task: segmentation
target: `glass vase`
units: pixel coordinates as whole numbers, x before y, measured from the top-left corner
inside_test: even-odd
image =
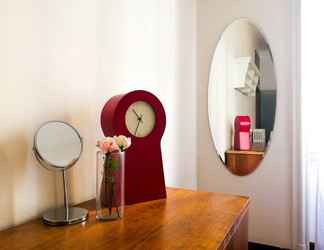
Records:
[[[116,152],[105,154],[99,150],[97,153],[97,167],[96,190],[96,216],[98,220],[112,220],[119,219],[123,217],[124,209],[124,152]]]

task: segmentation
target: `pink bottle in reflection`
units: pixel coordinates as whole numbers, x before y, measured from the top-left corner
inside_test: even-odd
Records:
[[[235,130],[234,137],[234,149],[237,150],[250,150],[251,148],[250,132],[251,126],[251,120],[249,116],[236,116],[234,123]]]

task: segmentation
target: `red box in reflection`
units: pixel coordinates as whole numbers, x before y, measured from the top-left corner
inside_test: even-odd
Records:
[[[250,132],[251,126],[251,120],[249,116],[236,116],[234,124],[235,129],[234,140],[234,149],[237,150],[250,150],[251,148]]]

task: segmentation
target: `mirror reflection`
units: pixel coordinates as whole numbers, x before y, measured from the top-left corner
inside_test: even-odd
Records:
[[[255,170],[261,162],[268,146],[271,140],[275,119],[277,90],[273,59],[269,45],[259,30],[246,19],[239,19],[230,24],[223,33],[217,45],[212,61],[209,79],[208,98],[208,108],[210,128],[215,147],[220,158],[231,172],[237,175],[245,175],[249,174]]]
[[[40,127],[35,136],[35,148],[38,158],[49,165],[53,167],[54,166],[58,168],[67,168],[78,160],[81,154],[82,148],[82,143],[81,138],[78,132],[71,126],[63,122],[57,121],[53,121],[47,123]]]

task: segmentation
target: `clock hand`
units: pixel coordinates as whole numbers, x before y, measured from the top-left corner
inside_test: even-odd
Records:
[[[136,109],[132,109],[132,110],[137,117],[139,119],[140,119],[140,115],[138,115],[138,113],[134,110]]]
[[[139,116],[138,121],[138,123],[134,133],[136,136],[140,123],[144,121],[142,121],[142,116],[143,115]]]
[[[136,128],[134,134],[136,136],[138,128],[140,124],[140,122],[139,120]]]

